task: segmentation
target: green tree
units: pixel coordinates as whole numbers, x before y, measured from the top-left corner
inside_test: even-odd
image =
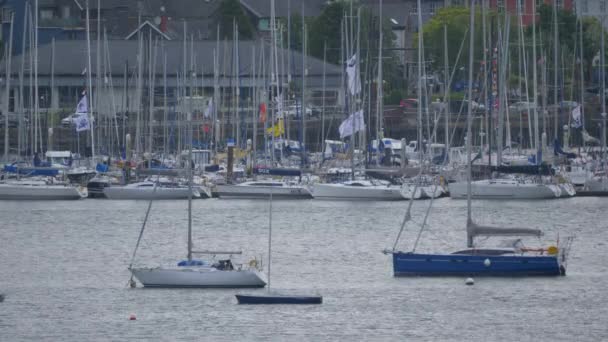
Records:
[[[220,37],[223,39],[233,39],[234,35],[233,28],[233,23],[235,19],[238,26],[239,39],[252,39],[254,36],[255,30],[253,25],[241,6],[239,0],[222,0],[218,10],[218,22],[220,29]]]

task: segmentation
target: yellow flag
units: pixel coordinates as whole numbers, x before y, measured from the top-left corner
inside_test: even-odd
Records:
[[[279,137],[285,134],[284,124],[283,119],[279,119],[277,123],[273,126],[269,127],[267,130],[267,134],[272,135],[270,134],[274,134],[275,137]]]

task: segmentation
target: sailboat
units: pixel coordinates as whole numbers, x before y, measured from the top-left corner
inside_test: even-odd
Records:
[[[146,216],[129,268],[133,277],[140,281],[144,287],[176,288],[259,288],[264,287],[266,283],[257,269],[257,261],[253,260],[248,265],[234,265],[230,259],[220,260],[216,263],[211,264],[201,260],[193,259],[193,254],[220,255],[230,255],[241,254],[241,251],[192,251],[192,212],[193,174],[191,165],[187,167],[189,180],[188,185],[189,190],[188,197],[188,230],[187,259],[179,262],[175,267],[162,267],[148,268],[132,267],[135,256],[151,206],[151,201]],[[192,160],[192,127],[191,112],[188,112],[188,129],[189,145],[188,160]],[[131,286],[136,285],[131,278]]]
[[[283,293],[271,292],[270,282],[271,266],[272,216],[272,192],[271,190],[269,202],[269,234],[268,247],[267,292],[260,294],[235,294],[238,304],[247,304],[251,305],[266,304],[322,304],[322,296],[318,295],[307,295],[288,293]]]
[[[272,238],[272,200],[273,194],[271,189],[269,200],[269,225],[268,248],[267,280],[267,292],[263,294],[237,294],[236,297],[238,304],[322,304],[322,296],[316,295],[310,295],[292,294],[271,292],[270,281],[271,272]]]
[[[529,249],[516,246],[512,248],[476,248],[474,244],[475,236],[541,236],[541,231],[536,229],[522,228],[497,228],[475,224],[472,218],[471,195],[471,182],[472,174],[471,169],[472,121],[471,109],[469,105],[467,117],[467,137],[466,141],[467,151],[467,240],[468,248],[454,253],[421,253],[396,251],[396,247],[406,222],[410,218],[409,209],[401,229],[391,251],[386,249],[384,254],[391,254],[393,261],[393,272],[395,277],[406,276],[550,276],[565,275],[566,267],[565,262],[571,239],[567,239],[567,245],[563,248],[552,246],[547,248]],[[469,73],[468,89],[472,90],[473,74],[474,20],[475,0],[471,0],[470,12]],[[472,101],[472,91],[468,91],[469,101]]]

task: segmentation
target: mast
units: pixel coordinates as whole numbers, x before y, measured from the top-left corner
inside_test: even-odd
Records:
[[[86,5],[86,25],[87,47],[87,75],[88,93],[87,93],[89,101],[89,127],[91,142],[91,152],[92,160],[95,160],[94,130],[92,100],[92,86],[91,63],[91,53],[90,30],[89,5],[89,0],[87,0]]]
[[[554,134],[553,139],[556,140],[558,139],[558,126],[560,111],[560,105],[558,105],[558,55],[559,57],[558,50],[558,36],[558,24],[557,11],[558,1],[554,0],[553,7],[553,14],[554,38],[553,36],[554,44],[553,58],[554,64],[554,91],[553,93],[555,109],[554,114]],[[603,32],[603,26],[601,31]]]
[[[321,140],[320,138],[322,158],[324,155],[324,149],[325,143],[324,145],[325,135],[325,108],[326,86],[326,69],[327,47],[327,40],[324,41],[323,63],[322,87],[323,91],[321,111]]]
[[[533,66],[533,104],[534,128],[534,148],[536,155],[535,161],[537,165],[541,163],[541,160],[539,160],[540,153],[539,153],[542,147],[539,141],[539,123],[537,105],[538,86],[537,83],[537,63],[536,38],[536,4],[534,1],[532,4],[532,19],[533,17],[532,26],[533,40],[532,44],[533,52],[532,60]]]
[[[187,127],[188,149],[188,158],[187,162],[186,167],[188,171],[187,176],[188,174],[188,232],[187,253],[187,257],[188,261],[192,261],[192,198],[193,182],[192,159],[192,112],[189,110],[187,110]]]
[[[378,73],[376,94],[377,98],[376,112],[376,134],[377,152],[376,165],[378,165],[381,157],[379,149],[381,140],[383,137],[383,117],[383,61],[383,0],[380,0],[379,5],[379,36],[378,59]],[[402,148],[406,148],[403,145]]]
[[[606,159],[606,129],[607,121],[606,106],[605,83],[605,74],[606,70],[605,61],[604,27],[606,14],[604,6],[604,13],[602,13],[601,38],[600,58],[601,72],[601,107],[602,111],[601,115],[602,119],[601,146],[601,160],[602,170],[606,171],[605,167]],[[608,174],[603,177],[608,177]]]
[[[29,8],[29,2],[26,2],[25,6],[26,10],[24,14],[24,20],[22,41],[21,52],[21,62],[19,74],[19,116],[18,139],[18,155],[20,156],[22,151],[24,147],[27,134],[23,134],[25,133],[24,117],[25,115],[24,94],[24,85],[25,63],[25,50],[27,33],[28,17],[27,13]]]
[[[447,34],[447,22],[444,22],[443,28],[444,40],[444,100],[445,130],[445,147],[446,159],[450,143],[449,136],[449,123],[450,119],[449,108],[449,94],[450,90],[449,73],[448,51]],[[482,13],[483,17],[482,22],[484,24],[483,31],[485,36],[485,0],[483,0],[482,9]],[[450,0],[444,0],[444,7],[448,7],[450,4]],[[485,70],[486,66],[484,62],[484,76],[485,80]],[[485,46],[485,40],[483,37],[482,39]],[[484,61],[485,59],[485,47],[484,49]],[[483,142],[481,145],[483,150]]]
[[[418,58],[417,83],[418,101],[419,105],[417,107],[418,143],[417,145],[420,165],[422,165],[423,159],[423,150],[422,141],[423,134],[422,107],[422,73],[423,63],[422,59],[423,39],[422,29],[423,25],[422,18],[421,0],[417,0],[417,4],[418,30],[419,34],[418,39]],[[471,12],[474,10],[471,6]],[[474,0],[471,0],[472,4]],[[471,107],[470,105],[467,107]]]
[[[38,130],[40,130],[39,123],[39,105],[38,72],[38,7],[38,0],[35,0],[34,13],[34,24],[33,22],[34,30],[34,57],[33,55],[34,63],[34,152],[38,153]],[[87,34],[88,32],[88,23],[87,25]],[[40,146],[42,143],[40,141]]]
[[[4,109],[5,116],[4,121],[5,128],[4,137],[4,159],[8,164],[9,158],[9,128],[8,115],[10,107],[10,83],[12,71],[11,69],[12,51],[13,35],[14,17],[14,13],[11,13],[10,24],[9,42],[8,49],[6,54],[7,58],[6,77],[6,95]]]
[[[302,87],[300,112],[301,116],[301,132],[302,136],[301,143],[301,168],[304,168],[306,163],[306,99],[306,85],[307,67],[306,63],[307,43],[307,37],[305,20],[304,13],[304,1],[302,4],[302,40]]]
[[[471,156],[472,132],[472,108],[471,104],[473,99],[472,92],[473,81],[474,35],[475,32],[474,27],[474,22],[475,0],[471,0],[470,13],[470,18],[469,31],[470,35],[469,40],[469,52],[468,83],[468,98],[469,104],[467,110],[467,132],[466,139],[467,161],[467,247],[473,247],[473,237],[470,233],[470,228],[473,224],[472,216],[471,189],[472,174],[471,167],[472,160]],[[420,5],[420,0],[418,0],[418,4]]]

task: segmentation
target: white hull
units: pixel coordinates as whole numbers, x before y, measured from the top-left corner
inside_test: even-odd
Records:
[[[413,198],[414,199],[424,199],[437,198],[442,196],[445,192],[443,188],[439,186],[432,185],[418,186],[417,189],[415,184],[404,184],[403,186],[402,193],[404,198],[409,199]],[[414,188],[416,190],[414,193]]]
[[[475,181],[471,183],[471,190],[472,198],[477,199],[547,199],[560,197],[561,193],[558,186],[530,183],[522,183],[507,180],[505,181],[482,180],[480,181]],[[449,184],[450,197],[456,199],[466,199],[467,195],[467,182],[457,182]]]
[[[209,288],[250,288],[263,287],[267,284],[256,271],[248,270],[221,270],[211,267],[201,266],[203,267],[187,267],[176,269],[148,268],[138,268],[132,269],[133,276],[140,281],[144,287],[155,287],[172,288],[179,287],[186,288],[190,287]]]
[[[57,185],[39,185],[17,184],[6,183],[4,184],[0,184],[0,199],[7,200],[75,200],[87,197],[87,192],[86,188],[80,188],[71,186]]]
[[[593,192],[608,192],[608,178],[604,177],[590,177],[590,178],[586,180],[584,187],[585,192],[586,191]]]
[[[154,200],[177,199],[187,199],[190,193],[187,187],[166,187],[158,186],[154,191],[154,187],[138,188],[126,186],[112,186],[103,189],[104,194],[108,199],[127,200],[125,199],[136,200],[149,200],[154,199]],[[197,188],[193,186],[192,194],[193,198],[199,198],[200,194]]]
[[[217,185],[217,191],[220,198],[224,198],[228,197],[233,198],[246,198],[250,199],[265,198],[263,199],[269,198],[271,190],[273,198],[309,199],[312,198],[311,192],[305,187],[301,186],[284,186],[280,187],[276,186],[253,186],[231,185]]]
[[[319,183],[314,185],[313,192],[314,199],[354,200],[373,200],[380,201],[403,200],[406,198],[402,195],[401,187],[381,185],[361,186],[353,186],[341,184],[321,184]]]

